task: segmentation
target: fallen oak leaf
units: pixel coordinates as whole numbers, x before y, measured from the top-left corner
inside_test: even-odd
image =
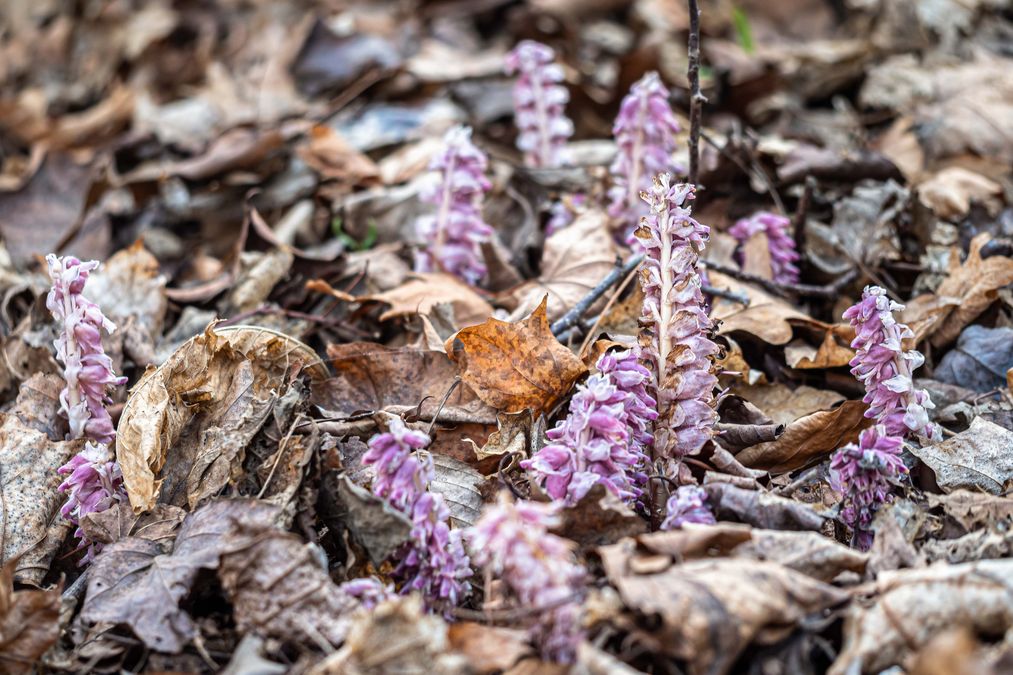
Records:
[[[46,590],[14,590],[14,578],[18,560],[11,557],[0,571],[0,661],[4,673],[14,674],[34,672],[41,656],[59,639],[60,629],[61,590],[59,586]]]
[[[856,441],[860,432],[872,423],[864,415],[867,406],[864,402],[848,400],[833,410],[817,411],[795,420],[786,426],[783,434],[775,440],[750,447],[737,454],[736,458],[747,467],[761,469],[774,473],[783,473],[800,468],[844,445]]]
[[[911,451],[935,473],[937,483],[944,492],[959,490],[978,490],[994,495],[1002,495],[1013,483],[1013,455],[1009,452],[1013,444],[1013,432],[980,416],[973,419],[968,429],[939,443],[919,448],[912,447]]]
[[[556,340],[551,331],[546,313],[547,299],[543,300],[531,315],[516,323],[509,323],[491,318],[482,324],[463,329],[444,343],[449,357],[461,365],[461,377],[486,404],[505,412],[517,412],[529,408],[535,415],[547,413],[564,397],[577,379],[586,373],[587,369],[578,357]],[[460,342],[463,349],[454,349],[455,342]]]

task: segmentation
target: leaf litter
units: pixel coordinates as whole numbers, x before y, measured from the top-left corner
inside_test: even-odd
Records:
[[[691,1],[454,3],[127,3],[100,0],[83,11],[69,3],[4,6],[0,74],[0,509],[3,515],[0,662],[3,672],[586,673],[1003,673],[1013,668],[1013,464],[1013,359],[1013,242],[1010,13],[995,2],[701,2],[698,71]],[[101,368],[128,379],[95,397],[117,428],[106,462],[88,459],[94,437],[77,438],[66,413],[96,370],[69,368],[47,297],[49,253],[101,262],[81,292],[111,323],[100,330]],[[702,257],[698,268],[680,267],[668,362],[652,357],[652,278],[654,250]],[[688,249],[628,236],[637,227],[654,237],[689,213],[710,231]],[[698,188],[646,206],[622,203],[666,171]],[[732,226],[765,211],[784,228],[736,240]],[[797,253],[798,280],[776,274],[789,240]],[[641,418],[678,400],[665,433]],[[686,439],[696,418],[704,436]]]

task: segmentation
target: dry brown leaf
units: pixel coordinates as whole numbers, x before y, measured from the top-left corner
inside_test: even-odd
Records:
[[[703,485],[708,497],[708,502],[718,520],[737,520],[755,527],[774,530],[808,530],[819,531],[824,522],[824,518],[815,512],[808,504],[783,497],[764,491],[747,489],[725,482],[710,482]]]
[[[782,383],[773,383],[753,386],[738,385],[732,388],[733,393],[742,397],[761,410],[775,423],[787,426],[799,419],[818,411],[827,411],[846,399],[844,396],[834,391],[818,389],[804,385],[792,389]]]
[[[931,507],[941,507],[946,515],[953,519],[962,527],[968,531],[984,526],[992,526],[1000,521],[1007,520],[1013,521],[1013,498],[998,496],[963,490],[956,490],[949,494],[940,495],[926,494]]]
[[[439,273],[416,273],[403,285],[381,293],[357,297],[355,301],[374,301],[388,304],[392,307],[380,315],[381,321],[404,316],[411,316],[419,314],[429,314],[437,303],[450,303],[454,310],[454,315],[459,327],[471,326],[483,322],[492,315],[493,307],[471,287],[451,275]]]
[[[600,483],[596,483],[586,495],[576,504],[560,510],[561,524],[552,531],[575,542],[584,550],[616,541],[624,537],[636,536],[645,532],[647,528],[646,522],[621,500],[609,491]]]
[[[752,529],[750,540],[736,548],[732,554],[738,557],[772,561],[821,581],[829,583],[842,572],[849,571],[860,574],[864,572],[869,555],[847,547],[817,532]]]
[[[69,523],[58,514],[66,496],[57,489],[64,477],[57,473],[57,469],[67,463],[84,445],[84,441],[52,441],[45,433],[26,425],[14,414],[0,413],[0,500],[3,515],[2,544],[3,561],[17,560],[14,575],[18,582],[39,585],[48,571],[53,557],[70,528]]]
[[[750,306],[744,307],[739,303],[723,298],[715,298],[711,314],[712,319],[721,322],[718,330],[719,334],[743,331],[755,336],[770,344],[779,345],[788,343],[792,336],[792,327],[788,319],[799,319],[808,323],[814,320],[797,310],[785,301],[771,295],[760,289],[708,269],[708,275],[711,285],[745,295],[750,299]]]
[[[844,445],[856,441],[860,432],[872,422],[863,416],[867,406],[863,401],[848,401],[833,410],[816,412],[800,418],[788,424],[783,434],[776,440],[747,448],[735,457],[747,467],[766,470],[772,473],[782,473],[798,469]]]
[[[452,525],[456,528],[464,528],[472,526],[478,518],[483,505],[482,488],[486,481],[485,477],[466,463],[445,455],[433,453],[434,476],[431,485],[431,490],[442,495],[449,510]]]
[[[104,622],[126,624],[150,648],[161,652],[178,653],[196,633],[196,626],[178,604],[189,593],[199,570],[216,568],[223,553],[251,545],[249,539],[236,539],[239,522],[245,527],[270,527],[278,518],[279,510],[260,501],[242,499],[212,502],[188,515],[184,521],[170,553],[165,553],[162,545],[146,539],[130,537],[105,547],[89,569],[87,593],[80,617],[87,623]]]
[[[968,213],[972,201],[984,202],[1001,194],[1002,188],[999,184],[978,173],[956,166],[951,166],[938,172],[918,185],[918,193],[921,199],[939,218],[952,219],[962,217]]]
[[[449,638],[451,647],[463,655],[474,672],[479,675],[496,673],[509,669],[523,657],[531,653],[526,631],[501,627],[490,626],[471,622],[456,622],[449,627]]]
[[[245,445],[265,420],[274,398],[285,390],[292,375],[302,370],[316,380],[326,377],[326,368],[311,348],[285,335],[262,328],[239,326],[218,329],[211,325],[205,331],[182,345],[157,369],[149,370],[131,392],[118,424],[116,451],[132,507],[139,513],[154,507],[165,481],[169,479],[173,500],[189,502],[191,509],[200,498],[214,491],[211,483],[222,485],[241,467]],[[179,440],[191,431],[197,435],[186,446],[197,455],[169,463],[165,475],[161,475],[171,451],[181,452]],[[218,429],[215,442],[205,447],[200,438],[199,428]]]
[[[634,631],[635,637],[648,649],[686,662],[690,675],[727,673],[740,654],[751,644],[767,645],[776,643],[792,632],[803,617],[840,604],[848,598],[848,593],[775,563],[750,560],[721,558],[713,560],[696,560],[668,566],[665,570],[642,574],[628,572],[618,575],[610,571],[609,580],[616,587],[628,609],[646,617],[660,617],[661,624]]]
[[[103,544],[110,544],[128,537],[136,537],[146,539],[160,544],[170,541],[175,537],[177,529],[186,516],[186,511],[175,506],[158,504],[152,510],[139,515],[135,513],[128,503],[119,503],[105,511],[88,513],[81,520],[81,527],[88,539]]]
[[[449,339],[445,345],[450,356],[462,366],[461,378],[489,405],[505,412],[518,412],[528,408],[535,414],[546,414],[568,392],[575,381],[588,371],[582,362],[552,335],[546,313],[545,298],[534,312],[522,321],[510,323],[491,318],[481,325],[465,328]],[[463,350],[456,350],[452,347],[457,340],[463,345]]]
[[[935,565],[928,568],[882,573],[875,583],[876,596],[870,605],[853,604],[846,618],[843,648],[829,671],[830,675],[864,672],[879,672],[894,666],[909,668],[918,651],[939,633],[952,628],[967,627],[981,635],[1010,639],[1013,626],[1013,604],[1009,600],[1013,592],[1013,559],[984,561],[955,565]]]
[[[295,535],[277,530],[264,523],[254,527],[239,527],[247,546],[230,548],[221,558],[218,574],[233,611],[237,627],[243,633],[251,632],[290,644],[321,648],[336,647],[342,643],[351,625],[351,615],[359,606],[358,601],[344,593],[331,579],[312,545],[305,543]]]
[[[607,275],[615,267],[618,250],[609,227],[610,220],[603,211],[587,211],[579,216],[572,224],[558,231],[546,239],[542,261],[541,273],[537,279],[529,281],[510,291],[509,297],[519,305],[514,311],[514,316],[528,315],[547,295],[548,299],[547,311],[550,321],[554,321],[566,313]],[[594,308],[590,308],[589,315],[594,315]],[[604,305],[604,298],[597,304]]]
[[[377,497],[364,488],[352,482],[346,474],[337,479],[337,496],[343,508],[343,525],[356,543],[363,549],[373,565],[379,567],[410,535],[412,524],[408,517],[396,509],[388,502]]]
[[[829,330],[825,333],[824,340],[817,349],[800,340],[793,341],[785,347],[785,357],[787,365],[792,368],[805,369],[822,369],[839,367],[848,365],[855,353],[847,344],[840,342],[836,325],[833,330]]]
[[[396,406],[417,407],[420,415],[433,415],[457,376],[457,368],[445,353],[408,347],[391,348],[375,343],[330,344],[327,350],[335,375],[331,378],[313,383],[311,402],[331,414],[350,415],[357,413],[377,411]],[[443,407],[443,413],[454,412],[491,423],[495,422],[495,412],[480,401],[469,386],[462,384],[455,388]]]
[[[765,232],[757,232],[742,244],[743,271],[750,274],[769,280],[773,278],[771,257],[769,247],[769,241]]]
[[[961,264],[959,249],[951,249],[948,276],[939,286],[934,294],[926,294],[912,300],[901,314],[900,319],[913,329],[918,341],[928,339],[934,347],[942,347],[956,339],[964,328],[979,315],[996,299],[998,290],[1013,281],[1013,259],[1002,256],[981,257],[981,249],[990,239],[989,233],[981,233],[972,240],[966,260]]]
[[[306,164],[325,179],[336,180],[345,185],[352,186],[374,184],[378,182],[379,170],[376,164],[367,156],[355,149],[337,132],[331,127],[324,125],[316,125],[310,130],[308,142],[297,149],[297,153]]]
[[[424,613],[419,595],[400,597],[381,604],[371,611],[357,615],[344,646],[313,667],[307,675],[342,675],[356,673],[375,675],[394,673],[401,675],[463,675],[468,671],[465,659],[448,649],[449,643],[447,625],[440,617]]]
[[[131,318],[144,329],[152,340],[160,336],[168,303],[165,293],[166,279],[160,272],[158,260],[144,248],[142,241],[138,240],[133,245],[114,254],[89,278],[87,295],[99,304],[106,316],[121,326]]]
[[[1013,484],[1013,455],[1010,451],[1013,446],[1013,432],[980,416],[973,419],[968,429],[944,441],[928,446],[910,450],[935,473],[937,485],[945,492],[957,490],[979,490],[995,495],[1004,494]]]
[[[0,572],[0,660],[2,673],[14,674],[35,672],[40,657],[58,640],[60,633],[61,590],[59,586],[46,590],[14,590],[15,569],[19,562],[15,559],[8,559]]]

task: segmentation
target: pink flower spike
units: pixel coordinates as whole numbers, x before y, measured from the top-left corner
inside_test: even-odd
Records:
[[[759,212],[748,218],[738,220],[728,232],[742,244],[761,231],[766,235],[770,257],[772,278],[774,282],[793,284],[799,282],[799,270],[795,264],[799,259],[794,238],[790,233],[791,223],[789,219],[783,216],[768,212]]]
[[[889,502],[892,498],[892,488],[908,471],[900,457],[903,441],[901,437],[889,435],[881,424],[861,432],[858,444],[850,444],[836,451],[830,460],[831,487],[844,495],[840,517],[843,522],[853,529],[855,546],[862,550],[868,550],[873,540],[871,526],[875,513],[881,504]]]
[[[66,464],[58,469],[58,473],[68,476],[59,487],[60,491],[68,493],[68,500],[61,509],[62,516],[76,526],[75,536],[80,540],[79,549],[83,548],[87,551],[79,564],[83,565],[91,562],[100,549],[100,544],[90,541],[79,526],[82,520],[87,514],[103,512],[115,504],[127,501],[127,496],[119,466],[111,458],[111,454],[105,446],[89,443]]]
[[[428,434],[408,429],[399,418],[391,418],[387,432],[374,435],[369,442],[369,449],[362,458],[362,464],[375,467],[376,476],[373,482],[373,493],[409,517],[412,522],[410,539],[395,555],[397,566],[393,575],[402,582],[401,592],[406,594],[413,590],[420,591],[428,607],[446,614],[470,593],[469,579],[472,574],[469,560],[464,550],[460,531],[450,529],[450,513],[441,495],[429,492],[434,473],[432,460],[428,453],[419,452],[431,444]]]
[[[640,341],[643,360],[653,374],[658,417],[654,425],[654,456],[677,461],[688,455],[696,454],[713,435],[717,414],[712,406],[717,379],[712,373],[712,358],[718,351],[717,345],[707,336],[712,325],[705,311],[698,262],[709,236],[709,229],[692,218],[689,202],[694,198],[694,186],[687,184],[671,185],[671,175],[663,174],[655,179],[652,189],[642,195],[651,208],[636,232],[646,251],[640,279],[644,294]]]
[[[711,525],[717,522],[713,514],[707,505],[707,494],[703,489],[695,485],[684,485],[676,489],[669,498],[666,508],[667,515],[661,526],[662,530],[676,529],[687,523]]]
[[[904,350],[903,340],[915,336],[905,324],[896,322],[893,312],[903,309],[903,305],[891,301],[882,287],[870,286],[864,290],[861,301],[844,312],[843,318],[849,320],[857,335],[850,345],[857,351],[850,363],[852,372],[865,386],[867,392],[863,400],[870,405],[864,416],[875,420],[885,428],[886,434],[903,438],[914,433],[932,440],[941,440],[941,430],[929,421],[928,412],[934,406],[927,392],[914,386],[912,372],[924,363],[923,357],[917,350]]]
[[[106,444],[112,442],[115,436],[112,420],[105,406],[108,401],[108,390],[126,383],[126,377],[117,377],[113,371],[111,359],[105,354],[101,341],[102,331],[112,333],[116,326],[104,317],[98,306],[84,297],[82,293],[90,273],[100,265],[95,261],[84,263],[72,256],[60,257],[51,254],[46,257],[53,285],[47,297],[47,307],[61,326],[60,336],[54,342],[58,359],[63,362],[66,385],[60,396],[62,413],[67,416],[70,427],[69,438],[88,438],[96,442]]]
[[[515,123],[518,130],[517,146],[524,154],[526,165],[535,168],[556,168],[566,163],[565,144],[574,131],[573,124],[565,114],[565,107],[569,99],[568,90],[560,84],[564,79],[563,69],[555,62],[555,51],[546,45],[530,40],[523,40],[505,58],[505,69],[508,75],[518,75],[513,94],[515,113]]]
[[[438,173],[438,180],[423,192],[421,199],[436,206],[436,214],[419,217],[416,223],[416,234],[425,245],[415,256],[415,270],[420,272],[443,271],[459,277],[470,284],[477,284],[487,274],[480,246],[491,238],[493,230],[482,218],[482,204],[484,196],[491,186],[485,175],[488,162],[485,154],[471,142],[471,128],[457,126],[445,133],[443,150],[433,158],[428,168]]]
[[[675,137],[679,130],[679,124],[668,101],[669,93],[656,72],[647,72],[631,89],[622,102],[613,127],[613,133],[618,147],[616,156],[610,168],[614,183],[609,192],[610,200],[609,215],[623,223],[627,244],[639,243],[633,233],[640,218],[648,214],[648,208],[640,197],[641,192],[650,189],[654,175],[682,170],[673,163],[672,154],[676,147]]]
[[[533,622],[528,633],[545,660],[561,663],[573,663],[582,635],[580,602],[586,576],[585,569],[574,560],[573,543],[547,531],[560,524],[556,506],[522,500],[514,502],[506,492],[500,494],[497,504],[486,507],[478,521],[469,532],[469,542],[475,562],[484,567],[489,574],[501,578],[506,590],[519,606],[532,611]]]

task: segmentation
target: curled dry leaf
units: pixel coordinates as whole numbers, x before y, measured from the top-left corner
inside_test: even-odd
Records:
[[[951,219],[966,216],[972,201],[985,201],[1001,194],[1002,189],[999,184],[978,173],[956,166],[943,169],[918,185],[918,193],[922,201],[931,208],[934,213],[941,218]]]
[[[290,379],[300,372],[307,372],[314,380],[326,377],[326,368],[312,349],[292,338],[272,330],[242,326],[216,329],[212,323],[205,331],[182,345],[158,368],[147,372],[133,389],[122,413],[118,427],[116,451],[132,507],[137,513],[152,508],[158,500],[164,482],[168,477],[178,493],[184,484],[191,509],[200,498],[216,491],[209,483],[221,485],[241,465],[244,446],[260,426],[248,419],[264,421],[269,411],[268,402],[285,389]],[[191,466],[171,464],[165,477],[162,473],[170,452],[189,428],[208,422],[222,442],[232,437],[233,442],[213,445],[214,457],[200,451],[203,446],[199,438],[192,438],[189,444],[198,455],[190,458]]]
[[[953,519],[966,530],[970,531],[984,525],[991,525],[1004,520],[1013,521],[1013,498],[997,496],[966,490],[956,490],[951,493],[942,495],[926,494],[931,507],[941,507],[946,515]]]
[[[947,345],[957,338],[963,328],[981,314],[997,297],[999,290],[1013,281],[1013,259],[1002,256],[981,257],[981,249],[990,239],[989,233],[981,233],[972,240],[966,259],[961,263],[959,249],[951,249],[948,276],[939,286],[934,294],[922,295],[911,301],[899,318],[911,327],[919,341],[927,338],[936,348]]]
[[[274,507],[250,499],[215,501],[188,515],[184,521],[170,553],[165,553],[161,544],[143,538],[129,537],[107,546],[90,568],[85,602],[80,615],[83,621],[91,623],[105,622],[127,625],[150,648],[161,652],[178,653],[197,632],[193,621],[179,606],[179,602],[189,593],[199,570],[217,568],[221,554],[247,543],[236,535],[239,522],[246,527],[271,527],[280,512]]]
[[[586,495],[575,505],[566,507],[560,511],[561,523],[554,533],[576,542],[583,550],[644,533],[647,528],[646,522],[621,500],[609,491],[600,483],[596,483]]]
[[[1013,626],[1013,605],[1009,600],[1013,592],[1013,560],[1006,559],[954,565],[935,565],[928,568],[882,573],[875,584],[876,594],[869,605],[853,604],[845,620],[843,649],[829,671],[830,675],[843,675],[859,672],[879,672],[894,666],[908,668],[919,650],[938,634],[948,629],[966,627],[980,635],[1010,639]]]
[[[753,386],[737,385],[731,390],[746,400],[767,415],[774,423],[787,425],[805,416],[818,411],[826,411],[845,400],[844,396],[834,391],[818,389],[804,385],[792,388],[780,383],[752,385]]]
[[[173,540],[177,529],[186,516],[186,511],[175,506],[159,504],[153,509],[142,514],[135,514],[128,503],[119,503],[105,511],[89,513],[82,518],[81,527],[89,540],[105,544],[110,544],[129,537],[135,537],[149,540],[160,544]]]
[[[380,411],[392,406],[419,407],[419,415],[434,414],[457,376],[457,368],[443,352],[404,347],[392,348],[373,343],[329,344],[327,352],[335,373],[334,377],[313,383],[311,402],[332,415],[352,415],[358,413]],[[495,411],[483,404],[468,385],[462,384],[454,389],[443,408],[444,414],[454,411],[486,423],[494,423]]]
[[[443,496],[450,513],[451,523],[456,529],[472,526],[478,518],[483,504],[482,487],[486,482],[486,478],[467,463],[438,453],[433,453],[434,475],[430,489]]]
[[[47,590],[14,590],[15,569],[19,562],[15,559],[8,559],[0,572],[0,662],[4,673],[14,674],[35,672],[35,667],[41,656],[59,639],[60,629],[61,587],[57,587]]]
[[[817,349],[800,340],[793,341],[785,347],[785,358],[788,366],[792,368],[805,369],[823,369],[847,366],[856,353],[846,343],[842,344],[838,336],[841,332],[848,338],[853,337],[853,332],[840,326],[833,326],[831,330],[827,331],[821,344]]]
[[[712,319],[720,323],[718,333],[723,334],[741,331],[748,333],[770,344],[783,345],[791,341],[793,329],[788,319],[798,319],[811,324],[812,319],[796,309],[786,301],[775,297],[758,288],[712,270],[707,271],[711,285],[744,295],[750,299],[750,304],[745,307],[740,303],[724,298],[714,298],[711,314]]]
[[[728,483],[715,482],[704,485],[708,498],[708,502],[719,520],[734,519],[756,527],[773,530],[819,530],[825,519],[815,512],[807,504],[762,491],[745,489]]]
[[[449,638],[451,647],[462,654],[467,660],[472,671],[479,675],[490,675],[494,673],[506,671],[521,659],[531,653],[526,631],[469,622],[456,622],[449,627]]]
[[[467,662],[462,656],[448,650],[449,642],[446,623],[439,617],[426,614],[417,594],[405,597],[399,597],[379,605],[371,612],[357,615],[343,647],[329,656],[311,669],[309,675],[342,675],[348,673],[398,673],[404,675],[462,675],[467,672]]]
[[[142,241],[138,240],[133,245],[114,254],[88,280],[87,294],[99,304],[105,315],[121,327],[131,319],[144,330],[150,340],[156,339],[161,333],[168,303],[165,293],[167,279],[160,273],[158,260],[144,248]]]
[[[375,496],[367,490],[355,484],[346,475],[338,478],[337,491],[340,501],[344,508],[343,522],[354,540],[364,549],[371,562],[377,567],[390,557],[397,548],[408,539],[412,525],[407,516],[393,508],[389,503]]]
[[[565,396],[577,379],[586,373],[587,369],[578,357],[557,341],[551,332],[546,312],[546,298],[530,316],[516,323],[508,323],[492,318],[480,325],[463,329],[446,342],[447,354],[461,365],[461,377],[485,403],[501,411],[516,412],[529,408],[535,415],[547,413]],[[460,351],[453,348],[457,340],[464,346]]]
[[[870,555],[852,549],[816,532],[786,531],[763,529],[753,529],[750,540],[736,548],[733,554],[738,557],[772,561],[821,581],[830,582],[842,572],[849,571],[862,574]]]
[[[359,606],[358,601],[344,593],[330,578],[320,561],[320,551],[311,544],[305,544],[297,536],[260,524],[254,527],[240,529],[248,542],[246,546],[230,548],[222,557],[218,573],[225,592],[233,608],[237,627],[243,633],[252,633],[308,647],[313,646],[329,651],[342,643],[351,624],[351,615]]]
[[[640,615],[660,618],[661,624],[632,629],[631,637],[653,651],[685,662],[691,675],[727,673],[740,655],[750,644],[769,645],[784,639],[805,616],[844,603],[849,596],[846,592],[775,563],[755,560],[722,558],[710,560],[695,560],[642,574],[631,571],[621,574],[608,570],[609,579],[619,592],[625,606]]]
[[[84,447],[84,441],[53,441],[43,432],[28,426],[16,415],[0,413],[0,494],[3,516],[2,540],[3,544],[2,556],[5,561],[17,560],[14,575],[19,582],[37,585],[41,583],[49,568],[53,557],[69,530],[69,523],[60,516],[59,511],[66,498],[57,488],[64,479],[56,470],[65,464]]]
[[[912,448],[912,452],[935,473],[938,485],[945,493],[957,490],[979,490],[995,495],[1004,494],[1013,484],[1013,453],[1009,452],[1013,444],[1013,432],[980,416],[973,419],[968,429],[942,442],[922,448]]]
[[[540,277],[523,284],[509,293],[509,297],[519,306],[516,311],[525,316],[541,303],[543,297],[547,297],[547,311],[550,321],[554,321],[563,315],[606,277],[616,264],[618,251],[610,229],[608,216],[602,211],[589,211],[579,215],[573,223],[549,236],[545,242]],[[592,307],[588,315],[593,315],[594,311]],[[606,301],[603,297],[599,305]]]
[[[855,442],[861,430],[869,426],[871,421],[863,416],[867,406],[861,401],[846,401],[838,407],[832,410],[814,412],[788,424],[784,432],[777,440],[753,446],[742,451],[735,457],[747,467],[767,470],[772,473],[783,473],[800,468],[824,456],[848,443]]]

